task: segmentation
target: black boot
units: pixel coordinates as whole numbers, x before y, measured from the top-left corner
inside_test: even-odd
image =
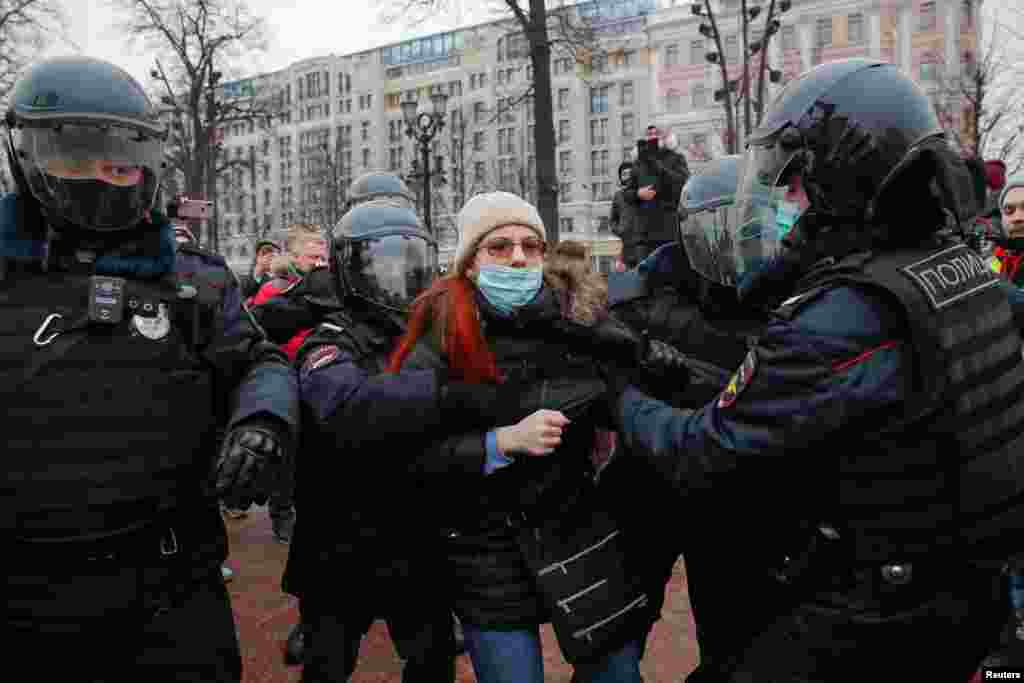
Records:
[[[287,638],[285,648],[284,657],[286,666],[296,666],[301,664],[303,660],[303,653],[305,636],[303,625],[300,621],[292,627]]]

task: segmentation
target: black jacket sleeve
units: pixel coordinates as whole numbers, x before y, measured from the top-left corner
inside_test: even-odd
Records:
[[[204,258],[203,271],[211,278],[215,276],[222,282],[223,293],[212,338],[201,351],[202,355],[215,371],[219,388],[228,394],[227,425],[229,429],[246,420],[254,418],[270,419],[287,426],[293,438],[297,438],[299,427],[299,397],[297,376],[284,353],[264,336],[259,326],[242,304],[238,283],[222,261],[214,263]]]

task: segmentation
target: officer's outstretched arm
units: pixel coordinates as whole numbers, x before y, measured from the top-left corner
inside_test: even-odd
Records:
[[[884,329],[875,305],[863,295],[851,290],[833,290],[792,320],[770,323],[719,397],[699,410],[678,410],[628,386],[615,404],[616,419],[629,449],[650,461],[669,483],[682,490],[709,487],[714,476],[740,467],[754,459],[765,465],[770,457],[826,457],[835,444],[828,442],[840,429],[855,429],[857,421],[899,414],[906,391],[908,373],[904,345],[892,330]]]
[[[293,439],[297,438],[299,426],[299,390],[297,377],[286,356],[279,348],[268,340],[257,322],[243,305],[237,284],[233,280],[225,287],[218,333],[203,351],[203,355],[217,371],[219,386],[232,393],[227,428],[253,418],[270,419],[287,427]]]

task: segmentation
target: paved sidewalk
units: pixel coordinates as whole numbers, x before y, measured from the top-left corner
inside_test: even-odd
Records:
[[[228,564],[235,572],[235,577],[228,585],[231,592],[243,655],[244,683],[287,683],[300,681],[299,669],[284,667],[281,646],[298,615],[295,600],[280,591],[280,578],[288,548],[274,542],[266,507],[253,507],[248,517],[237,520],[226,520],[231,546]],[[683,569],[681,561],[670,583],[662,620],[655,626],[642,667],[645,683],[677,683],[696,666],[698,658]],[[383,623],[377,622],[363,641],[359,666],[351,683],[399,683],[400,666]],[[546,680],[550,683],[570,683],[571,669],[562,658],[550,628],[544,627],[544,639]],[[475,678],[468,657],[459,657],[457,683],[475,683]]]

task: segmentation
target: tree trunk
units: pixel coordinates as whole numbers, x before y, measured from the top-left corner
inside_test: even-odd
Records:
[[[547,240],[552,246],[559,241],[558,191],[555,152],[556,148],[553,113],[550,54],[547,26],[547,12],[544,0],[530,0],[530,24],[523,27],[530,45],[534,79],[534,99],[535,113],[534,144],[536,152],[537,207],[547,232]]]

